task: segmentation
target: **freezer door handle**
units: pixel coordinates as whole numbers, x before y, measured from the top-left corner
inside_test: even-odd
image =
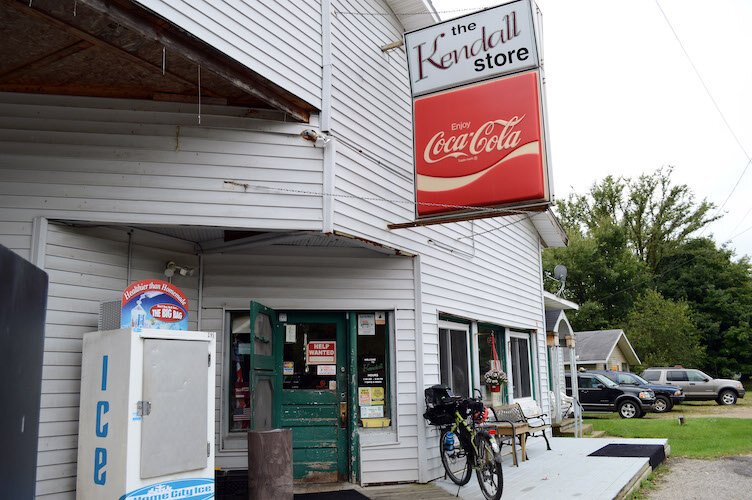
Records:
[[[137,404],[137,415],[142,417],[150,414],[151,412],[151,403],[148,401],[138,401]]]

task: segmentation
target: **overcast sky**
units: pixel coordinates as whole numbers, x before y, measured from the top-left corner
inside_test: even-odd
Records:
[[[654,0],[537,0],[543,15],[543,47],[552,160],[556,198],[565,198],[571,191],[584,192],[593,182],[609,174],[633,176],[672,164],[676,183],[687,183],[699,198],[705,198],[722,206],[752,155],[752,28],[752,0],[658,0],[732,131],[725,124]],[[752,254],[752,165],[723,209],[724,217],[704,233],[722,242],[749,228],[730,243],[738,254]],[[431,0],[444,19],[467,13],[442,12],[471,7],[485,7],[503,2],[476,0]]]

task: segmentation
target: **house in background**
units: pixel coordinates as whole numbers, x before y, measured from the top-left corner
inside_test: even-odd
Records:
[[[575,332],[577,368],[582,368],[590,370],[601,370],[630,371],[633,366],[641,364],[640,360],[623,330],[617,329],[613,330],[606,330]],[[564,362],[568,370],[570,361],[568,354],[565,354]]]

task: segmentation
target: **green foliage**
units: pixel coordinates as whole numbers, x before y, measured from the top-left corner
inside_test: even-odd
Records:
[[[649,290],[638,299],[627,317],[625,331],[632,344],[645,366],[663,366],[677,364],[688,366],[696,366],[703,361],[703,350],[699,342],[699,335],[691,318],[690,308],[687,303],[666,299],[654,290]]]
[[[713,376],[730,376],[736,373],[748,375],[752,373],[752,268],[747,257],[735,262],[732,251],[717,247],[711,239],[697,239],[688,242],[677,249],[673,254],[662,259],[656,270],[661,279],[656,281],[656,287],[664,296],[677,300],[686,300],[691,306],[697,327],[702,333],[702,343],[707,347],[707,359],[703,366]]]
[[[647,364],[683,364],[701,368],[711,375],[728,377],[740,373],[744,381],[752,376],[752,267],[747,257],[736,261],[730,249],[718,248],[711,239],[697,237],[698,232],[719,217],[712,214],[715,206],[705,200],[697,202],[688,185],[673,185],[671,179],[671,167],[632,179],[610,176],[593,185],[587,193],[570,195],[568,199],[557,203],[557,210],[570,238],[570,245],[566,248],[545,250],[543,257],[544,270],[550,274],[556,264],[565,264],[569,271],[564,297],[580,304],[579,312],[568,314],[575,331],[624,328],[641,359]],[[546,286],[553,292],[557,287],[555,282],[546,280]]]
[[[691,190],[687,185],[673,185],[671,179],[672,168],[659,169],[652,173],[642,175],[636,180],[610,176],[593,186],[586,195],[570,195],[567,200],[557,202],[557,209],[564,225],[573,232],[590,234],[607,220],[618,226],[624,227],[629,245],[638,257],[645,262],[654,270],[659,260],[685,241],[693,234],[721,216],[710,215],[715,205],[704,200],[697,203]]]
[[[704,418],[688,419],[684,425],[679,425],[676,419],[644,419],[586,419],[585,423],[592,424],[595,430],[601,430],[612,436],[631,438],[668,438],[671,449],[672,456],[695,458],[711,458],[752,453],[752,419],[718,418]]]
[[[628,249],[626,234],[623,228],[606,221],[599,226],[593,228],[587,238],[576,233],[571,236],[569,246],[565,248],[553,249],[544,253],[543,260],[545,269],[552,269],[557,264],[565,264],[569,271],[565,297],[581,305],[580,311],[570,318],[576,330],[589,330],[609,328],[622,322],[633,305],[635,294],[629,293],[612,294],[614,291],[628,288],[639,293],[646,288],[649,276],[647,267]]]

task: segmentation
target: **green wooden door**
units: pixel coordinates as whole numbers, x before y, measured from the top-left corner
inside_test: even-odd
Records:
[[[278,413],[280,377],[280,368],[275,360],[279,357],[280,348],[277,340],[283,337],[277,315],[275,311],[256,302],[251,302],[250,311],[250,370],[249,379],[251,383],[251,428],[257,430],[266,430],[278,427]]]
[[[289,312],[283,325],[284,333],[281,343],[282,387],[280,415],[280,426],[293,430],[293,457],[294,479],[307,482],[327,482],[344,481],[348,479],[348,458],[349,453],[347,431],[348,424],[347,349],[346,321],[343,313],[315,313]]]

